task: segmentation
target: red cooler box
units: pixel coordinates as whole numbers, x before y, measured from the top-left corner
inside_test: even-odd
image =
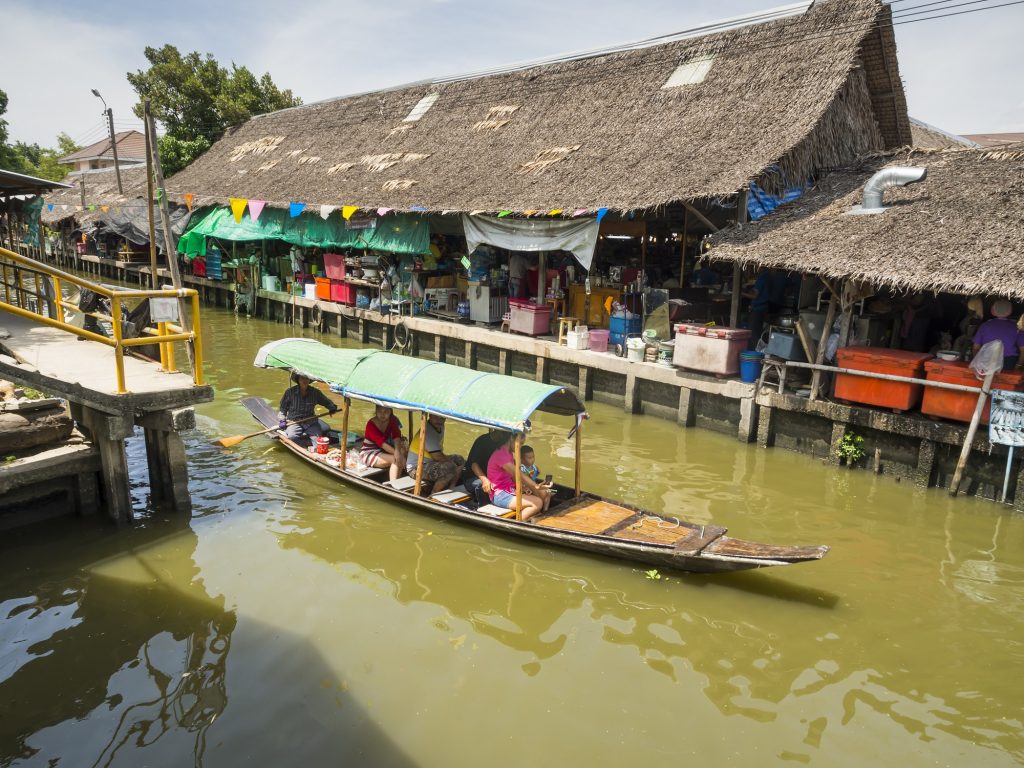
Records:
[[[673,365],[689,369],[724,375],[733,375],[739,372],[739,354],[748,348],[751,330],[717,326],[710,326],[691,324],[676,324],[673,357]]]
[[[510,301],[510,322],[509,327],[510,331],[522,333],[527,335],[536,336],[550,333],[550,325],[552,309],[551,305],[538,305],[531,303]]]
[[[977,403],[978,395],[974,393],[926,387],[921,406],[921,413],[964,422],[971,422]],[[981,382],[966,362],[950,362],[935,360],[925,363],[926,377],[929,381],[933,381],[977,387],[981,386]],[[1014,391],[1024,391],[1024,371],[1002,371],[993,378],[992,389]],[[987,424],[989,420],[990,402],[985,405],[981,422]]]
[[[351,306],[355,305],[355,287],[342,280],[330,279],[330,297],[332,301]]]
[[[836,378],[835,397],[853,402],[905,411],[916,407],[922,396],[923,385],[883,380],[847,374],[838,374]],[[842,368],[915,378],[923,378],[925,361],[933,358],[932,354],[870,347],[847,347],[837,350],[838,366]]]

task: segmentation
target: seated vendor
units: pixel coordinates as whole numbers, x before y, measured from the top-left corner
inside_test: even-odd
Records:
[[[388,468],[391,481],[398,479],[406,467],[408,447],[406,441],[402,438],[400,421],[394,416],[391,407],[377,405],[374,416],[368,420],[364,432],[364,436],[360,449],[360,460],[365,466],[379,468]]]
[[[307,376],[292,373],[292,380],[297,382],[283,394],[279,407],[279,428],[285,431],[285,436],[304,447],[308,447],[319,437],[328,434],[329,428],[327,424],[319,419],[312,418],[316,405],[321,405],[328,409],[329,414],[333,415],[337,410],[337,406],[322,392],[318,388],[310,386],[310,380]]]
[[[1019,330],[1017,324],[1008,318],[1012,312],[1012,305],[1008,300],[1000,299],[993,304],[990,311],[993,317],[980,325],[973,339],[973,352],[975,356],[984,344],[994,340],[1002,340],[1004,359],[1003,370],[1011,370],[1018,366],[1020,349],[1024,346],[1024,331]]]

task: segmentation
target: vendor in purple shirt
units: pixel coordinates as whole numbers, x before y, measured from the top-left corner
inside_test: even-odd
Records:
[[[981,324],[973,338],[973,354],[977,354],[983,344],[999,339],[1002,343],[1004,351],[1004,363],[1003,370],[1010,370],[1018,366],[1019,352],[1024,345],[1024,331],[1019,330],[1017,324],[1008,318],[1012,311],[1012,305],[1008,300],[999,299],[992,305],[991,312],[993,318]]]

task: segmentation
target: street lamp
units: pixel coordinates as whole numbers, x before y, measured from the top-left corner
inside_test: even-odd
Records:
[[[123,190],[119,167],[119,163],[113,123],[112,110],[107,105],[105,101],[97,89],[93,88],[91,91],[93,95],[100,99],[104,107],[104,114],[107,116],[110,139],[112,148],[119,194],[123,195]]]

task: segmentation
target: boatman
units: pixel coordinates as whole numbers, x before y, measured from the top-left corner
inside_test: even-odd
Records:
[[[329,414],[333,415],[338,407],[317,388],[310,386],[310,380],[307,376],[293,373],[291,379],[297,383],[285,391],[279,405],[279,428],[285,430],[286,437],[305,447],[309,447],[318,437],[328,434],[329,426],[319,419],[312,419],[316,405],[322,405],[328,409]],[[300,423],[294,422],[309,419]]]

